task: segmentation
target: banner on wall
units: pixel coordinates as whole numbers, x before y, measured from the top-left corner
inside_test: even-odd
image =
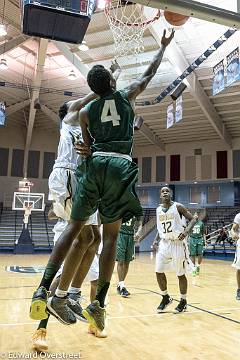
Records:
[[[183,118],[183,100],[182,96],[181,96],[177,98],[176,103],[175,120],[176,123],[180,122]]]
[[[215,95],[219,93],[224,90],[225,86],[224,79],[224,62],[223,60],[217,64],[213,69],[214,76],[213,81],[213,95]]]
[[[167,129],[168,129],[173,126],[174,122],[174,107],[173,103],[169,105],[167,109]]]
[[[0,126],[4,126],[5,125],[6,117],[6,103],[4,102],[0,102]]]
[[[240,79],[239,78],[239,48],[237,48],[231,52],[227,57],[227,86]]]

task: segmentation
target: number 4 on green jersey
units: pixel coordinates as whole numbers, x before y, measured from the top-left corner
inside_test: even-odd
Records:
[[[120,116],[117,112],[115,101],[114,99],[109,99],[111,100],[105,100],[104,105],[101,116],[101,122],[103,123],[108,122],[112,122],[112,125],[115,126],[119,126],[120,124]]]

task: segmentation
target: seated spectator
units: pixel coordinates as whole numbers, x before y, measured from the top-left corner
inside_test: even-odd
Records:
[[[224,243],[224,242],[228,237],[228,235],[224,227],[222,227],[219,232],[219,234],[216,241],[216,244],[220,244],[221,242]]]

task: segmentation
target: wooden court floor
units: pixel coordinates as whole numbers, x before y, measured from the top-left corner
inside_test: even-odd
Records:
[[[109,337],[105,339],[99,339],[87,334],[87,325],[82,323],[69,327],[63,325],[52,319],[49,324],[48,333],[49,353],[47,358],[78,358],[89,359],[100,360],[104,359],[121,360],[129,359],[146,360],[240,360],[240,302],[235,300],[236,285],[235,276],[235,270],[230,266],[230,262],[205,260],[200,277],[195,278],[189,277],[188,312],[176,315],[171,312],[176,305],[176,300],[170,307],[168,313],[162,314],[156,314],[156,309],[160,301],[159,290],[155,280],[154,267],[154,259],[147,255],[141,255],[131,265],[130,271],[127,279],[127,287],[133,295],[128,299],[121,298],[116,292],[116,271],[114,275],[109,295],[109,304],[107,308],[108,318],[108,331]],[[28,317],[28,313],[31,295],[39,281],[42,274],[32,274],[10,273],[5,271],[5,267],[11,265],[46,265],[48,255],[0,255],[0,359],[36,356],[31,349],[30,338],[37,324]],[[169,273],[169,290],[174,299],[179,299],[177,280],[173,273]],[[89,294],[89,284],[85,284],[83,288],[85,296]]]

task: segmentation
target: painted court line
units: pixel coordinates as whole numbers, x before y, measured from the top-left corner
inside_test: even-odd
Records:
[[[170,311],[163,313],[158,314],[158,313],[147,314],[133,315],[112,316],[107,316],[107,320],[122,319],[138,318],[157,317],[165,317],[163,316],[169,314],[177,316],[188,315],[193,315],[197,313],[208,312],[213,313],[217,311],[236,311],[236,310],[240,311],[240,310],[239,306],[238,308],[217,309],[205,310],[204,311],[201,309],[191,312],[188,311],[181,315],[182,314],[174,314]],[[13,326],[34,325],[39,323],[37,322],[26,322],[24,323],[0,323],[0,326]],[[50,320],[49,323],[60,323],[56,320]],[[234,322],[239,323],[240,325],[240,321],[235,320]],[[216,314],[221,317],[225,317],[224,316]]]

